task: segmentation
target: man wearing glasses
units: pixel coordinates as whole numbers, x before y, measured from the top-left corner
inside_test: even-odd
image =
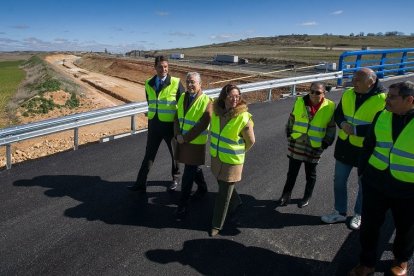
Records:
[[[358,166],[358,158],[362,150],[363,142],[376,113],[384,109],[385,105],[385,88],[380,84],[374,71],[368,68],[362,68],[354,73],[352,81],[353,87],[345,90],[339,103],[335,111],[334,118],[337,125],[340,128],[335,147],[334,156],[336,160],[335,164],[334,183],[334,204],[335,211],[331,214],[322,216],[321,220],[326,223],[345,222],[347,217],[347,205],[348,201],[347,190],[347,181],[352,168]],[[350,225],[350,229],[359,229],[361,222],[362,197],[360,180],[358,180],[358,190],[356,202],[354,208],[354,215],[351,220]]]
[[[358,168],[358,173],[361,177],[363,197],[362,212],[362,222],[360,236],[362,251],[360,257],[360,264],[351,271],[350,276],[374,274],[377,257],[377,249],[381,225],[384,221],[386,212],[390,209],[393,217],[396,233],[393,246],[394,262],[390,270],[390,275],[408,275],[407,262],[412,258],[414,247],[414,149],[412,140],[414,136],[414,83],[408,81],[393,84],[389,87],[389,91],[386,101],[386,110],[379,112],[376,116],[365,140]]]

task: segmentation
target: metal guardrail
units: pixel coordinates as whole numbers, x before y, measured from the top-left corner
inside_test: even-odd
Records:
[[[135,115],[148,112],[148,106],[146,102],[132,103],[114,107],[70,115],[58,118],[45,120],[28,124],[0,129],[0,146],[6,146],[6,166],[9,170],[12,164],[11,159],[11,145],[16,142],[64,131],[74,129],[74,149],[78,149],[78,131],[80,127],[94,124],[130,116],[131,118],[131,133],[135,133]],[[295,95],[295,86],[298,84],[342,78],[342,71],[328,73],[311,75],[251,83],[239,85],[241,92],[246,93],[255,91],[268,90],[268,101],[271,97],[272,89],[280,87],[292,86],[292,95]],[[212,98],[217,98],[222,88],[204,90],[204,93],[208,95]]]
[[[379,78],[383,78],[390,74],[403,75],[409,72],[414,72],[414,48],[403,48],[401,49],[384,49],[372,50],[350,51],[342,53],[339,59],[339,70],[343,71],[343,78],[337,81],[338,86],[340,86],[344,80],[352,78],[353,73],[361,67],[368,67],[375,71]]]

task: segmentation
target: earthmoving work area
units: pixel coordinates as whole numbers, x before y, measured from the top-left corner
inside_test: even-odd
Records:
[[[145,101],[144,81],[155,74],[153,59],[137,60],[89,55],[83,57],[67,54],[55,54],[44,57],[46,61],[59,73],[72,80],[82,88],[83,92],[80,98],[80,105],[77,109],[61,108],[52,110],[45,114],[38,114],[27,117],[21,115],[25,110],[18,110],[17,117],[22,124],[93,110],[120,105],[127,103]],[[213,69],[207,67],[202,64],[180,64],[170,60],[170,74],[180,78],[183,84],[187,73],[191,71],[197,71],[202,75],[203,89],[221,87],[230,82],[238,84],[261,81],[276,77],[269,75],[248,74],[235,69],[234,71],[218,67]],[[12,144],[12,163],[15,164],[26,160],[33,159],[68,150],[73,149],[73,131],[67,131]],[[81,128],[79,132],[79,145],[100,141],[101,138],[129,132],[130,128],[130,117]],[[56,103],[63,102],[71,95],[66,91],[60,90],[46,93],[45,97],[52,99]],[[266,92],[256,92],[245,95],[247,102],[263,101],[267,99]],[[144,115],[137,115],[136,129],[146,128],[147,120]],[[0,150],[0,167],[5,167],[5,149],[3,146]],[[277,100],[282,92],[286,92],[290,88],[284,88],[272,93],[273,100]]]

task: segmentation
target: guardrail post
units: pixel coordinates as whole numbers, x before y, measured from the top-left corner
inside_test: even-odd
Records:
[[[380,63],[380,67],[379,67],[377,72],[376,73],[377,77],[382,79],[383,77],[384,79],[384,68],[385,70],[384,66],[386,59],[387,54],[385,53],[383,53],[381,57]]]
[[[272,89],[269,89],[268,94],[267,102],[268,100],[270,102],[272,98]]]
[[[401,57],[400,64],[398,72],[398,75],[404,75],[405,73],[405,63],[407,60],[407,52],[403,52],[402,56]]]
[[[296,85],[293,85],[291,89],[291,96],[296,96],[297,92],[296,94]]]
[[[79,141],[79,128],[77,127],[75,128],[74,129],[74,150],[77,150],[78,149]]]
[[[11,169],[12,163],[12,161],[11,146],[12,145],[8,144],[6,146],[6,167],[7,169]]]
[[[134,134],[136,131],[135,116],[136,115],[132,115],[131,118],[131,134]]]

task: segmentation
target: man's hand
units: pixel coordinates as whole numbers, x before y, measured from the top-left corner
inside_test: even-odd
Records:
[[[341,129],[344,130],[345,133],[349,135],[353,135],[354,134],[354,130],[353,126],[349,123],[344,121],[344,122],[341,123]]]
[[[183,136],[181,135],[177,135],[177,139],[176,137],[178,143],[181,144],[183,144],[185,142]]]

